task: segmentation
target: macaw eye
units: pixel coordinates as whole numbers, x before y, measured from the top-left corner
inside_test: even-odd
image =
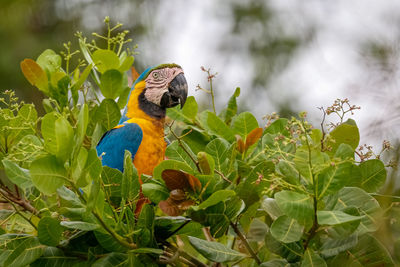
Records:
[[[158,79],[160,76],[158,72],[153,72],[152,74],[153,78]]]

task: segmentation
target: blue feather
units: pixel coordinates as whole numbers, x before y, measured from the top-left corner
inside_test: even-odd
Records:
[[[104,134],[100,140],[96,148],[98,156],[102,158],[102,165],[117,169],[123,172],[123,167],[125,150],[129,150],[132,155],[132,159],[133,159],[141,143],[143,135],[143,132],[139,125],[135,123],[126,123],[121,127],[112,129]]]

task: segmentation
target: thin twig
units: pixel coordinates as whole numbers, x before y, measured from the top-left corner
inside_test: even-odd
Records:
[[[1,191],[0,190],[1,195],[5,198],[4,199],[8,200],[9,204],[11,204],[13,207],[16,213],[19,215],[25,220],[36,230],[37,230],[37,229],[36,225],[33,224],[31,220],[21,213],[15,205],[13,201],[12,201]]]
[[[246,248],[251,255],[254,260],[255,260],[257,264],[261,264],[261,261],[253,250],[243,234],[241,232],[237,226],[237,225],[231,222],[230,221],[230,225],[233,229],[239,238],[244,244]]]
[[[183,144],[181,140],[182,137],[176,135],[176,134],[172,129],[172,127],[173,123],[169,125],[168,126],[170,130],[170,131],[177,140],[178,142],[178,144],[190,158],[195,164],[199,172],[201,172],[201,170],[199,164],[199,163],[193,156],[186,148]]]
[[[231,182],[227,177],[225,177],[223,173],[217,170],[214,170],[214,172],[218,174],[218,176],[219,174],[221,178],[227,182],[231,184],[232,184],[232,180]]]
[[[180,250],[168,242],[164,240],[163,244],[174,253],[175,253],[179,250],[180,258],[180,259],[183,258],[187,260],[187,261],[191,263],[191,266],[206,267],[208,267],[208,265],[207,265],[195,258],[185,252]]]

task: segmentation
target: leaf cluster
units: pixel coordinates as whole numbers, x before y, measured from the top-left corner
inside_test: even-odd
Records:
[[[237,99],[241,88],[236,89],[221,113],[207,110],[200,111],[194,97],[189,97],[184,107],[169,109],[167,113],[169,120],[166,130],[171,141],[166,151],[166,159],[155,168],[152,176],[141,176],[142,186],[128,150],[124,157],[124,172],[104,166],[94,149],[102,134],[116,125],[120,117],[120,109],[125,105],[129,92],[127,72],[134,61],[131,51],[121,49],[126,44],[125,33],[111,34],[120,26],[111,27],[107,18],[108,32],[106,36],[94,35],[105,41],[105,48],[100,48],[96,42],[88,43],[82,34],[78,34],[79,53],[72,52],[68,43],[63,57],[51,50],[46,50],[36,60],[26,59],[20,65],[27,80],[47,96],[43,102],[46,112],[44,116],[38,116],[34,106],[18,102],[11,91],[1,100],[6,107],[0,110],[0,160],[6,174],[0,185],[0,198],[11,206],[1,212],[0,265],[31,266],[55,265],[78,266],[183,266],[205,266],[216,263],[232,266],[348,266],[352,265],[393,266],[393,261],[387,250],[373,235],[380,227],[377,218],[385,212],[373,195],[382,187],[386,179],[386,168],[380,159],[355,160],[356,150],[359,145],[359,131],[354,120],[343,121],[329,132],[313,128],[302,113],[298,118],[276,118],[263,128],[251,112],[238,113]],[[69,61],[72,55],[82,56],[76,68],[70,72]],[[212,76],[209,80],[212,89]]]

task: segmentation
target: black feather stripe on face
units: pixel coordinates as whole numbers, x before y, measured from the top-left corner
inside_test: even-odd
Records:
[[[148,115],[156,119],[161,119],[165,118],[166,112],[166,110],[155,104],[151,102],[146,99],[145,94],[146,88],[139,96],[138,102],[139,104],[139,108],[145,112]]]

